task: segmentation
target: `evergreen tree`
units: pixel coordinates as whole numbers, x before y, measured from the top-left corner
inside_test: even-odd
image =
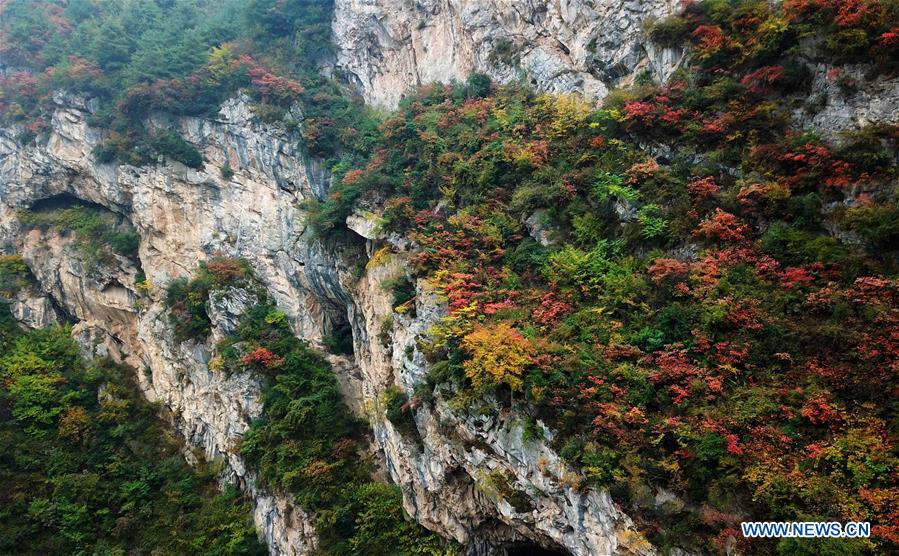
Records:
[[[96,61],[105,72],[117,72],[127,65],[130,59],[133,46],[121,21],[117,19],[109,19],[102,24],[93,35],[89,46],[90,58]]]

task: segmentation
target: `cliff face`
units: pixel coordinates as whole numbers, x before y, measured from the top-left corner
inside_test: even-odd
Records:
[[[21,232],[15,212],[40,200],[65,195],[100,205],[129,219],[141,236],[139,259],[150,283],[163,285],[173,279],[190,276],[199,262],[216,251],[253,260],[255,268],[301,335],[317,340],[329,321],[319,300],[312,295],[296,253],[303,250],[296,245],[302,232],[296,204],[312,191],[310,168],[289,146],[288,137],[273,130],[263,132],[251,124],[249,110],[240,100],[225,105],[216,121],[186,120],[180,123],[182,134],[205,147],[208,172],[197,172],[176,164],[139,167],[96,165],[90,153],[101,134],[86,125],[87,107],[76,99],[59,98],[60,106],[53,116],[51,134],[44,143],[23,148],[12,139],[11,130],[4,130],[0,139],[0,195],[3,215],[0,240],[4,249],[22,253],[38,284],[39,292],[29,291],[13,309],[28,324],[45,324],[54,318],[52,305],[77,323],[74,332],[87,351],[125,361],[137,369],[140,385],[148,399],[161,402],[171,414],[177,430],[209,460],[220,459],[225,466],[224,479],[241,485],[256,497],[256,522],[275,553],[304,553],[315,544],[312,525],[300,509],[284,498],[260,491],[234,450],[234,443],[260,413],[259,386],[248,374],[227,376],[209,371],[210,345],[178,344],[173,338],[159,287],[144,295],[134,285],[139,268],[123,257],[99,270],[85,268],[70,238],[54,232]],[[238,295],[210,303],[219,335],[231,327],[247,301]],[[226,183],[217,169],[227,161],[241,171]]]
[[[515,415],[471,415],[437,397],[416,411],[416,433],[402,432],[387,419],[381,402],[386,389],[396,384],[410,394],[430,370],[418,344],[446,308],[427,282],[418,282],[415,313],[395,314],[385,283],[405,273],[410,246],[403,238],[382,236],[372,215],[354,214],[347,224],[359,236],[342,246],[321,244],[304,226],[303,200],[326,195],[330,175],[302,151],[300,138],[283,128],[259,124],[244,97],[227,101],[214,119],[155,120],[155,125],[171,125],[202,152],[207,164],[200,171],[164,161],[143,168],[98,164],[90,153],[102,134],[87,125],[88,102],[59,96],[49,137],[26,147],[15,141],[17,129],[0,129],[0,250],[22,253],[38,283],[12,304],[16,318],[30,326],[43,326],[65,316],[77,322],[75,332],[88,352],[124,360],[136,368],[143,393],[169,410],[174,426],[203,457],[224,463],[223,479],[240,485],[256,499],[255,519],[273,554],[308,554],[316,547],[313,521],[288,497],[263,490],[234,447],[261,409],[259,385],[249,373],[227,376],[209,369],[216,339],[227,333],[252,299],[241,289],[209,300],[214,339],[202,344],[175,341],[163,302],[165,284],[195,272],[198,262],[217,254],[250,260],[254,274],[288,317],[296,334],[315,343],[347,323],[353,332],[354,357],[330,357],[349,405],[370,423],[374,445],[390,478],[403,488],[405,510],[423,525],[465,545],[471,554],[489,554],[510,543],[532,543],[574,554],[650,554],[655,553],[605,491],[583,489],[578,474],[566,466],[544,440],[528,439]],[[333,27],[338,47],[337,68],[358,86],[368,103],[390,107],[415,84],[464,78],[475,70],[502,81],[524,78],[544,91],[579,91],[595,99],[645,67],[664,80],[681,61],[681,53],[654,48],[640,39],[640,20],[670,12],[675,1],[617,2],[602,0],[476,2],[464,0],[337,0]],[[99,273],[86,270],[68,237],[53,232],[23,231],[15,211],[61,194],[94,203],[128,219],[140,234],[139,265],[123,257]],[[882,80],[846,98],[833,92],[816,112],[798,113],[799,121],[827,132],[870,121],[896,121],[896,81]],[[146,293],[133,285],[141,268],[154,286]],[[389,244],[395,253],[386,258],[371,256]],[[219,170],[227,163],[235,173],[226,179]],[[662,491],[655,497],[662,506],[668,498]],[[815,76],[826,89],[822,68]]]
[[[661,17],[671,13],[678,5],[677,0],[658,0],[623,2],[608,0],[560,0],[549,2],[526,0],[502,0],[491,2],[472,0],[336,0],[333,30],[338,49],[337,68],[357,86],[368,103],[388,107],[394,107],[402,95],[420,84],[465,79],[471,72],[482,72],[499,82],[522,79],[539,90],[553,92],[578,91],[592,98],[602,98],[612,86],[625,82],[645,68],[663,81],[682,60],[682,52],[655,48],[642,37],[641,22],[650,17]]]
[[[0,137],[0,176],[3,219],[1,243],[6,250],[22,253],[40,289],[24,294],[17,313],[29,325],[47,324],[54,317],[54,307],[78,323],[74,331],[87,352],[126,361],[138,370],[139,383],[148,399],[161,402],[171,415],[174,426],[206,458],[224,463],[223,479],[240,485],[256,498],[255,520],[274,554],[306,554],[315,547],[314,524],[289,498],[262,491],[236,452],[236,444],[261,409],[259,384],[247,373],[227,376],[208,367],[216,339],[232,330],[242,310],[254,301],[239,289],[208,301],[214,329],[209,343],[176,342],[163,302],[165,283],[194,273],[199,262],[215,254],[249,259],[257,278],[288,316],[297,335],[316,343],[337,326],[351,324],[356,357],[330,357],[350,406],[371,423],[374,443],[392,480],[402,486],[407,511],[427,527],[468,546],[473,553],[488,553],[507,542],[532,542],[576,554],[647,553],[653,552],[605,492],[582,491],[574,474],[543,441],[526,441],[517,419],[462,414],[438,399],[418,411],[416,439],[400,433],[385,417],[380,401],[387,387],[398,384],[410,394],[429,369],[416,343],[445,311],[437,294],[421,282],[415,317],[395,314],[384,282],[404,273],[406,243],[393,237],[398,255],[368,263],[365,252],[373,253],[386,243],[360,214],[349,223],[361,233],[355,247],[321,245],[303,227],[302,201],[328,188],[325,176],[295,146],[298,140],[281,129],[257,125],[244,98],[227,102],[214,120],[186,119],[171,123],[205,154],[206,168],[198,171],[165,161],[139,168],[96,164],[90,153],[101,134],[87,125],[88,107],[76,99],[60,97],[49,138],[26,148],[13,141],[15,130],[7,128]],[[140,236],[139,263],[153,287],[146,293],[133,285],[140,269],[123,256],[101,269],[86,269],[69,237],[54,231],[22,230],[15,211],[61,195],[95,203],[130,220]],[[226,180],[218,169],[228,163],[235,174]]]

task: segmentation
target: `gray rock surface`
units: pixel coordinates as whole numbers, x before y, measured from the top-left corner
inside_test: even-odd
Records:
[[[49,138],[37,145],[21,146],[14,141],[16,129],[0,130],[0,245],[7,252],[21,252],[43,294],[27,297],[13,310],[23,323],[36,326],[51,322],[48,297],[77,322],[74,333],[87,353],[122,360],[137,368],[140,386],[148,400],[161,402],[171,415],[176,429],[208,459],[224,462],[223,478],[246,489],[255,499],[256,522],[274,554],[308,554],[316,544],[312,520],[288,497],[261,490],[235,450],[238,442],[261,409],[259,384],[247,373],[227,375],[209,368],[213,344],[176,343],[162,301],[165,285],[173,279],[191,276],[201,261],[217,254],[252,259],[255,271],[300,334],[314,342],[324,335],[325,309],[307,279],[297,245],[304,230],[297,205],[312,192],[305,156],[293,146],[297,141],[276,128],[260,129],[243,99],[228,101],[215,120],[186,119],[177,122],[183,135],[203,150],[207,166],[198,172],[176,163],[161,163],[140,168],[97,164],[90,153],[102,135],[86,125],[86,102],[61,95]],[[26,233],[20,228],[15,212],[37,201],[64,194],[98,204],[129,219],[140,235],[139,259],[152,286],[148,292],[138,291],[134,284],[138,269],[127,258],[100,269],[86,269],[68,236],[37,230]],[[252,301],[246,291],[235,290],[209,301],[214,321],[213,338],[221,338],[235,326],[237,315]],[[237,171],[226,183],[218,169],[227,162]]]
[[[841,132],[860,128],[869,125],[899,123],[899,78],[880,76],[872,80],[866,79],[866,68],[859,66],[844,66],[835,70],[832,66],[819,63],[809,65],[813,76],[812,81],[813,94],[803,106],[796,109],[793,116],[799,127],[816,129],[822,136],[833,141],[839,141]]]
[[[367,102],[379,106],[394,107],[402,96],[418,85],[464,79],[473,72],[481,72],[502,83],[522,79],[542,91],[554,92],[578,91],[595,100],[604,97],[610,87],[628,80],[638,71],[647,69],[663,80],[682,59],[682,53],[654,48],[646,43],[641,34],[641,23],[648,18],[669,15],[679,6],[678,0],[647,0],[623,2],[615,0],[557,0],[549,2],[530,0],[499,0],[488,2],[477,0],[336,0],[332,26],[337,46],[337,70],[358,87]]]
[[[605,492],[577,489],[576,473],[567,469],[544,443],[524,443],[516,420],[474,417],[453,410],[441,400],[421,408],[418,419],[419,439],[404,438],[385,417],[379,401],[386,389],[395,383],[410,392],[426,375],[429,367],[415,345],[444,311],[440,294],[420,282],[416,317],[395,314],[385,282],[406,271],[409,242],[393,241],[398,252],[369,262],[360,278],[357,269],[367,261],[363,244],[382,249],[392,240],[374,232],[372,215],[358,215],[359,242],[347,245],[325,245],[311,237],[303,224],[302,201],[315,193],[310,162],[286,131],[256,123],[244,98],[227,102],[215,120],[184,119],[172,123],[204,153],[205,167],[197,171],[169,161],[139,168],[97,164],[89,154],[101,135],[86,124],[86,113],[76,100],[61,98],[49,138],[37,145],[21,146],[14,142],[15,129],[0,130],[0,243],[6,251],[21,252],[43,294],[79,322],[73,331],[87,354],[126,361],[138,370],[138,381],[146,397],[165,406],[177,430],[207,459],[224,463],[223,479],[243,487],[255,500],[254,518],[273,554],[309,554],[315,549],[314,521],[287,496],[262,490],[236,450],[252,419],[261,414],[260,386],[248,372],[228,374],[216,370],[214,343],[236,327],[239,314],[254,301],[254,295],[238,288],[212,294],[207,305],[214,327],[209,342],[176,342],[163,301],[165,284],[195,272],[199,262],[217,255],[247,258],[263,287],[285,313],[297,335],[316,343],[342,322],[351,325],[356,356],[330,358],[350,407],[370,421],[374,442],[389,477],[402,486],[406,510],[422,524],[483,554],[506,542],[525,540],[579,554],[625,553],[646,554],[653,552]],[[85,268],[70,237],[53,231],[22,231],[15,211],[59,194],[71,195],[127,217],[140,235],[139,259],[151,287],[141,290],[134,285],[139,268],[123,257],[102,268]],[[500,477],[528,495],[533,509],[518,511],[491,486]],[[226,182],[218,170],[227,161],[235,174]],[[28,318],[20,311],[21,320],[37,326],[48,318]]]
[[[73,331],[87,353],[126,361],[138,370],[139,385],[148,399],[161,402],[177,429],[204,458],[223,462],[223,480],[240,485],[255,499],[254,518],[273,554],[310,554],[316,546],[313,521],[289,496],[262,490],[236,451],[241,437],[261,410],[259,384],[247,373],[224,374],[213,367],[215,341],[232,330],[242,309],[253,302],[251,293],[235,289],[208,300],[215,327],[209,343],[176,342],[162,301],[167,283],[194,274],[200,261],[218,255],[247,258],[264,289],[285,313],[296,335],[316,344],[337,327],[350,324],[355,356],[330,358],[349,406],[371,424],[373,442],[387,475],[401,486],[405,509],[421,524],[467,546],[470,554],[489,554],[504,543],[527,541],[579,555],[656,553],[605,491],[584,488],[579,474],[565,465],[549,446],[552,430],[541,440],[526,441],[516,414],[472,415],[439,396],[416,411],[416,434],[401,433],[386,417],[380,399],[393,384],[411,394],[430,371],[418,343],[445,311],[443,299],[428,282],[418,281],[415,315],[395,313],[385,283],[406,272],[412,243],[400,237],[383,237],[375,215],[361,212],[347,220],[359,242],[340,245],[324,244],[311,236],[304,223],[303,201],[327,194],[329,173],[303,152],[298,135],[274,125],[259,124],[244,97],[231,98],[213,119],[154,117],[147,125],[172,125],[204,154],[205,168],[196,170],[168,160],[142,167],[97,164],[90,153],[103,134],[85,123],[92,102],[59,94],[49,136],[35,145],[17,144],[15,127],[0,129],[0,251],[22,253],[38,284],[12,301],[15,316],[29,327],[55,322],[58,309],[79,322]],[[611,86],[646,68],[664,80],[683,60],[680,52],[655,48],[640,38],[640,21],[675,9],[676,1],[534,0],[336,0],[337,69],[348,75],[370,103],[391,107],[414,85],[463,78],[477,70],[502,81],[524,78],[543,91],[578,91],[599,100]],[[99,271],[85,269],[69,238],[52,232],[23,232],[15,211],[62,193],[93,202],[129,219],[140,235],[139,260],[151,286],[146,292],[133,285],[138,268],[125,258]],[[826,81],[826,68],[814,68],[816,87],[828,93],[815,109],[799,113],[799,125],[831,131],[871,122],[897,122],[896,82],[881,79],[840,97]],[[552,240],[537,218],[529,226],[542,243]],[[655,497],[661,505],[680,503],[661,492]],[[227,163],[235,173],[226,181],[219,169]]]

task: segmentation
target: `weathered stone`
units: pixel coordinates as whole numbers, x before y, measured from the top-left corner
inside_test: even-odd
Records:
[[[646,65],[661,78],[667,78],[681,57],[672,51],[648,54],[640,23],[650,17],[661,17],[673,12],[680,3],[675,0],[650,0],[625,4],[614,0],[566,0],[558,2],[536,2],[529,0],[501,0],[490,2],[475,0],[420,0],[416,2],[401,2],[394,0],[336,0],[332,27],[337,45],[337,68],[357,86],[368,103],[393,108],[402,96],[418,85],[466,79],[472,72],[481,72],[502,83],[523,78],[541,91],[556,92],[578,91],[596,100],[604,97],[610,88]]]
[[[39,285],[13,299],[14,316],[28,326],[43,326],[57,320],[56,307],[79,322],[73,331],[86,353],[127,361],[137,369],[139,385],[148,399],[160,402],[171,414],[175,427],[202,456],[224,463],[223,479],[242,486],[255,501],[254,518],[273,554],[310,554],[316,546],[314,523],[288,496],[264,491],[235,449],[254,418],[261,413],[260,384],[248,373],[222,373],[211,364],[215,342],[234,329],[241,311],[254,302],[254,294],[236,288],[209,298],[213,334],[209,342],[176,342],[162,298],[165,284],[194,274],[199,262],[214,256],[245,257],[266,293],[283,309],[296,335],[316,344],[337,328],[348,324],[353,332],[354,357],[329,356],[349,406],[371,422],[373,444],[382,455],[384,473],[402,487],[405,510],[426,527],[467,545],[471,554],[489,554],[500,543],[528,541],[577,554],[651,554],[655,552],[605,491],[583,488],[580,477],[550,448],[551,430],[544,439],[526,440],[515,414],[470,415],[453,408],[439,395],[416,410],[417,439],[404,436],[387,420],[379,399],[394,384],[411,395],[430,370],[418,344],[446,311],[441,294],[419,279],[414,313],[396,314],[386,282],[406,272],[411,241],[394,233],[385,239],[375,216],[361,213],[350,216],[346,224],[367,241],[368,254],[388,245],[394,253],[367,265],[362,243],[328,244],[313,238],[304,224],[303,201],[328,195],[329,171],[302,151],[299,135],[257,121],[245,97],[230,99],[213,119],[154,116],[149,125],[172,125],[204,154],[205,166],[197,170],[167,161],[142,167],[96,163],[91,153],[103,134],[85,123],[93,102],[58,94],[49,137],[38,145],[18,145],[15,127],[0,129],[0,250],[22,253]],[[559,2],[448,0],[337,0],[333,25],[338,45],[337,63],[371,103],[392,107],[415,84],[464,78],[476,70],[506,82],[523,75],[541,91],[580,91],[598,100],[612,84],[626,82],[646,68],[663,80],[684,61],[682,51],[655,48],[640,38],[640,21],[674,10],[675,0],[619,3],[608,0],[566,0]],[[52,232],[22,233],[15,211],[61,193],[94,202],[129,219],[140,235],[139,260],[152,287],[142,292],[133,285],[139,269],[125,258],[97,273],[85,270],[70,239]],[[896,123],[899,101],[895,80],[881,78],[847,93],[826,80],[827,68],[814,66],[815,88],[826,94],[815,110],[800,113],[797,125],[819,129],[827,135],[865,123]],[[662,491],[647,494],[647,504],[676,508],[680,502]],[[532,234],[545,245],[553,239],[535,214],[527,223]],[[636,218],[633,206],[618,202],[614,208],[623,221]],[[235,173],[226,181],[219,170],[227,164]],[[501,492],[517,491],[516,500],[506,500]],[[850,69],[851,77],[862,79],[861,70]]]
[[[386,282],[406,272],[409,243],[396,238],[390,243],[400,252],[367,267],[360,278],[356,269],[366,260],[360,246],[325,245],[305,231],[301,201],[315,194],[305,158],[290,145],[296,140],[278,129],[257,125],[242,98],[227,102],[215,120],[182,119],[172,123],[205,154],[206,166],[197,171],[173,162],[137,167],[97,165],[89,154],[101,135],[86,125],[84,111],[64,105],[55,113],[53,130],[46,143],[22,148],[11,139],[14,130],[0,130],[0,244],[22,253],[43,291],[80,323],[75,332],[87,354],[122,359],[138,369],[138,382],[149,400],[161,402],[172,415],[176,429],[208,459],[224,462],[223,479],[238,484],[255,498],[255,520],[274,554],[308,554],[315,546],[313,521],[287,497],[260,490],[235,448],[261,408],[259,385],[248,372],[224,373],[211,364],[216,342],[235,329],[240,313],[255,302],[255,294],[235,288],[211,294],[207,306],[214,327],[209,342],[176,342],[163,301],[163,287],[173,279],[191,276],[200,261],[215,256],[246,257],[261,285],[287,315],[296,334],[315,343],[344,322],[352,329],[356,357],[330,357],[350,407],[371,420],[375,447],[381,451],[387,474],[403,488],[405,508],[423,525],[447,537],[486,550],[500,543],[527,540],[579,554],[647,551],[629,519],[613,505],[606,492],[578,491],[559,479],[565,468],[544,444],[524,444],[518,424],[497,418],[486,423],[451,411],[442,401],[421,408],[417,419],[421,440],[403,438],[384,417],[378,403],[385,389],[397,383],[409,392],[425,378],[429,367],[416,345],[445,311],[441,294],[419,281],[415,316],[395,314]],[[86,272],[70,239],[50,231],[21,234],[14,211],[38,200],[64,193],[95,203],[128,217],[140,235],[139,259],[152,288],[139,292],[134,284],[139,269],[123,257],[110,267]],[[530,500],[534,510],[524,513],[485,486],[485,472],[507,476]],[[357,229],[372,242],[383,241],[370,225]],[[226,183],[217,169],[227,161],[235,173]],[[360,215],[369,224],[377,219]]]

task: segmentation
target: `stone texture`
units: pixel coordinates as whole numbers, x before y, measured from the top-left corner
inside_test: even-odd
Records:
[[[28,287],[16,293],[16,298],[8,300],[10,311],[16,321],[29,328],[42,328],[59,323],[59,318],[50,298],[33,288]]]
[[[641,33],[641,22],[650,17],[661,17],[672,12],[680,4],[675,0],[648,0],[628,2],[613,0],[557,0],[550,2],[530,0],[498,0],[491,2],[476,0],[336,0],[332,27],[337,45],[337,70],[357,86],[368,103],[393,108],[402,96],[418,85],[464,79],[473,72],[482,72],[500,82],[523,79],[541,91],[560,92],[579,91],[592,98],[604,98],[609,88],[627,80],[644,67],[664,80],[682,60],[682,53],[646,45]]]
[[[227,374],[210,368],[216,341],[235,328],[240,313],[253,302],[256,294],[234,288],[211,295],[207,306],[214,325],[209,343],[176,342],[163,304],[164,286],[173,279],[192,275],[200,261],[218,254],[248,259],[263,287],[287,315],[296,334],[315,343],[337,326],[350,323],[356,357],[330,357],[349,406],[372,423],[373,445],[380,452],[387,476],[402,486],[406,510],[426,527],[467,545],[474,552],[487,554],[502,543],[526,540],[578,554],[653,552],[605,492],[578,492],[561,478],[571,474],[544,443],[524,443],[515,419],[487,419],[458,414],[441,401],[421,409],[418,419],[419,440],[402,437],[385,417],[378,400],[393,383],[410,392],[429,370],[416,342],[444,312],[442,296],[421,282],[415,316],[394,314],[386,282],[407,271],[409,242],[375,233],[376,216],[359,213],[359,242],[324,244],[312,237],[303,225],[302,201],[315,194],[312,164],[296,146],[296,139],[277,127],[257,125],[243,98],[226,102],[216,119],[171,121],[203,153],[207,163],[200,171],[165,162],[139,168],[96,164],[89,154],[101,135],[85,124],[87,113],[78,99],[61,99],[48,140],[25,148],[14,142],[15,129],[0,130],[0,246],[22,253],[43,294],[79,322],[73,331],[87,355],[114,357],[138,368],[138,382],[146,397],[165,406],[177,431],[207,459],[224,463],[223,479],[243,487],[255,500],[254,518],[273,554],[310,554],[315,547],[314,522],[286,496],[263,491],[236,451],[240,439],[261,409],[259,384],[247,373]],[[22,231],[15,210],[62,193],[93,202],[128,218],[140,235],[139,260],[152,286],[147,293],[134,285],[139,268],[123,257],[102,268],[85,269],[71,237],[52,231]],[[521,514],[488,486],[491,471],[505,475],[533,500],[534,510]],[[370,248],[390,245],[401,252],[371,261],[360,278],[356,269],[366,261],[365,244]],[[218,169],[227,161],[235,174],[224,181]]]
[[[438,396],[416,412],[417,437],[404,437],[387,419],[379,401],[387,388],[396,384],[411,394],[430,370],[417,344],[445,311],[443,297],[425,282],[418,281],[415,316],[394,313],[385,282],[406,273],[412,243],[398,236],[383,237],[374,212],[353,214],[347,224],[360,236],[356,242],[333,244],[314,239],[304,225],[303,200],[326,195],[330,180],[327,170],[303,153],[298,134],[256,121],[245,97],[230,99],[213,119],[153,117],[150,126],[172,125],[204,154],[206,166],[198,171],[166,160],[140,168],[97,164],[90,155],[102,133],[85,124],[92,102],[59,94],[49,137],[35,145],[17,145],[15,128],[0,129],[0,252],[22,252],[38,283],[11,303],[16,317],[27,326],[43,326],[59,319],[58,310],[79,322],[73,331],[86,353],[124,360],[135,367],[143,394],[165,407],[175,427],[203,457],[224,463],[223,479],[242,486],[255,500],[254,519],[273,554],[310,554],[316,545],[313,522],[289,497],[262,490],[237,453],[236,444],[261,410],[259,384],[247,373],[226,374],[210,369],[214,342],[233,328],[242,309],[253,302],[253,293],[235,289],[208,301],[215,325],[211,343],[176,342],[161,300],[166,283],[195,273],[199,262],[217,254],[248,259],[262,285],[288,317],[295,334],[314,343],[347,322],[353,333],[354,357],[329,356],[349,406],[371,423],[373,447],[379,452],[385,475],[400,485],[406,510],[422,525],[465,544],[470,554],[493,554],[503,543],[527,541],[574,554],[654,554],[653,550],[605,491],[576,488],[581,479],[549,448],[550,430],[544,440],[525,441],[517,414],[469,415]],[[610,0],[501,0],[489,3],[472,0],[337,0],[333,25],[338,45],[337,68],[347,74],[370,103],[391,107],[415,84],[463,78],[479,70],[503,82],[523,77],[543,91],[580,91],[599,100],[609,87],[646,68],[664,80],[683,61],[681,53],[644,44],[639,33],[640,20],[672,11],[675,1],[614,2]],[[51,232],[22,232],[16,217],[17,210],[61,193],[94,202],[129,219],[140,234],[139,263],[153,287],[146,293],[134,287],[135,264],[123,258],[99,272],[84,268],[70,238]],[[897,122],[896,82],[879,79],[841,98],[826,79],[826,68],[814,66],[815,88],[828,93],[815,109],[799,113],[799,125],[831,132],[870,122]],[[517,508],[495,488],[500,477],[528,501]],[[553,239],[535,217],[530,230],[543,243]],[[648,496],[662,507],[681,502],[660,491]],[[223,180],[219,169],[227,163],[235,174]],[[364,263],[386,246],[395,252]]]
[[[138,381],[148,400],[161,402],[172,416],[176,429],[209,460],[221,459],[226,470],[223,477],[247,490],[256,500],[255,518],[274,554],[307,554],[316,546],[312,521],[290,499],[260,490],[234,448],[261,409],[259,384],[246,373],[227,376],[209,369],[212,345],[175,342],[162,302],[163,286],[175,278],[191,276],[200,261],[214,255],[239,256],[253,261],[255,271],[300,334],[316,343],[326,332],[327,315],[335,311],[312,292],[297,245],[304,230],[298,204],[313,193],[309,166],[295,139],[277,128],[257,126],[244,98],[227,102],[215,120],[184,119],[175,123],[184,136],[201,148],[208,163],[199,171],[163,162],[141,168],[95,164],[90,152],[102,135],[85,124],[88,104],[76,98],[60,97],[50,136],[39,145],[24,147],[14,142],[15,129],[0,130],[0,248],[21,253],[37,281],[41,295],[31,295],[12,308],[23,324],[43,325],[51,321],[48,297],[78,323],[73,332],[86,353],[123,360],[138,369]],[[134,285],[138,269],[124,257],[108,268],[85,269],[69,237],[53,232],[21,231],[14,211],[35,201],[64,194],[95,203],[127,217],[140,235],[139,259],[153,287],[149,293],[138,292]],[[237,316],[252,300],[249,293],[236,289],[209,301],[215,324],[213,338],[221,338],[235,326]],[[227,162],[237,171],[227,183],[221,178],[219,168]]]
[[[859,66],[843,66],[839,71],[840,75],[828,77],[828,72],[834,68],[821,63],[809,63],[809,68],[812,73],[812,94],[804,105],[795,110],[793,116],[799,127],[816,129],[823,137],[838,142],[840,133],[869,125],[883,124],[892,125],[899,123],[899,78],[880,76],[872,80],[866,80],[866,68]],[[854,83],[854,87],[841,87],[840,81]]]

